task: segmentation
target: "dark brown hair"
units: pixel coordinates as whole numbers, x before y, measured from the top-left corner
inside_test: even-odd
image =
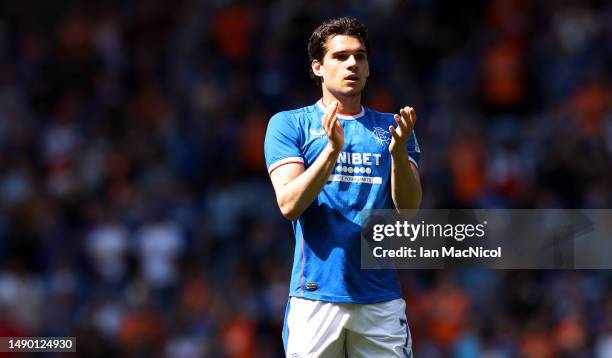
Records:
[[[326,42],[330,36],[341,35],[346,35],[358,38],[365,47],[369,57],[370,51],[367,28],[359,21],[351,17],[342,17],[327,20],[318,26],[312,33],[309,40],[308,46],[309,64],[312,64],[312,60],[317,60],[322,63],[327,49],[325,46]],[[321,78],[315,75],[310,65],[310,76],[317,82],[317,86],[321,84]]]

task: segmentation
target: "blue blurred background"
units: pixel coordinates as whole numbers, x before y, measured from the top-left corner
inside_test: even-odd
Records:
[[[415,107],[418,117],[416,132],[423,152],[421,166],[425,208],[607,208],[612,201],[612,3],[605,1],[541,1],[517,0],[479,1],[316,0],[242,1],[219,0],[61,1],[20,0],[0,2],[0,335],[76,336],[80,354],[187,357],[282,357],[281,326],[287,298],[293,240],[289,224],[279,213],[263,161],[263,140],[268,119],[275,112],[314,103],[321,94],[309,77],[306,47],[309,34],[324,18],[351,15],[368,25],[372,47],[371,72],[364,99],[367,106],[395,113],[405,104]],[[522,271],[450,270],[400,272],[417,357],[612,357],[612,275],[607,271]]]

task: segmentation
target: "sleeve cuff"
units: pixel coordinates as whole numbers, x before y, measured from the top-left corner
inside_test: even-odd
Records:
[[[304,160],[300,157],[288,157],[279,160],[271,164],[268,168],[268,173],[271,174],[274,170],[283,165],[292,163],[299,164],[304,164]]]

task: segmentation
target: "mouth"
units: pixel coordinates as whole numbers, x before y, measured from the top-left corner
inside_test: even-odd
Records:
[[[351,82],[358,82],[359,80],[359,76],[356,74],[352,74],[345,77],[344,80]]]

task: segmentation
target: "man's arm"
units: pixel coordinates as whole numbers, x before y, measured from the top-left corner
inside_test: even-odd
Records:
[[[344,135],[343,128],[336,115],[337,103],[333,103],[323,116],[322,125],[328,136],[328,144],[309,168],[305,171],[303,164],[295,163],[283,165],[273,170],[270,174],[271,179],[276,195],[278,205],[284,217],[290,220],[296,220],[316,198],[328,180],[335,166],[339,154],[344,144]]]
[[[392,197],[396,210],[407,209],[418,209],[421,203],[422,193],[419,174],[415,165],[409,160],[406,145],[411,134],[416,120],[416,114],[413,108],[406,107],[400,110],[400,115],[395,114],[394,118],[397,124],[397,129],[392,126],[388,126],[393,138],[389,146],[392,159],[391,174],[391,191]]]

